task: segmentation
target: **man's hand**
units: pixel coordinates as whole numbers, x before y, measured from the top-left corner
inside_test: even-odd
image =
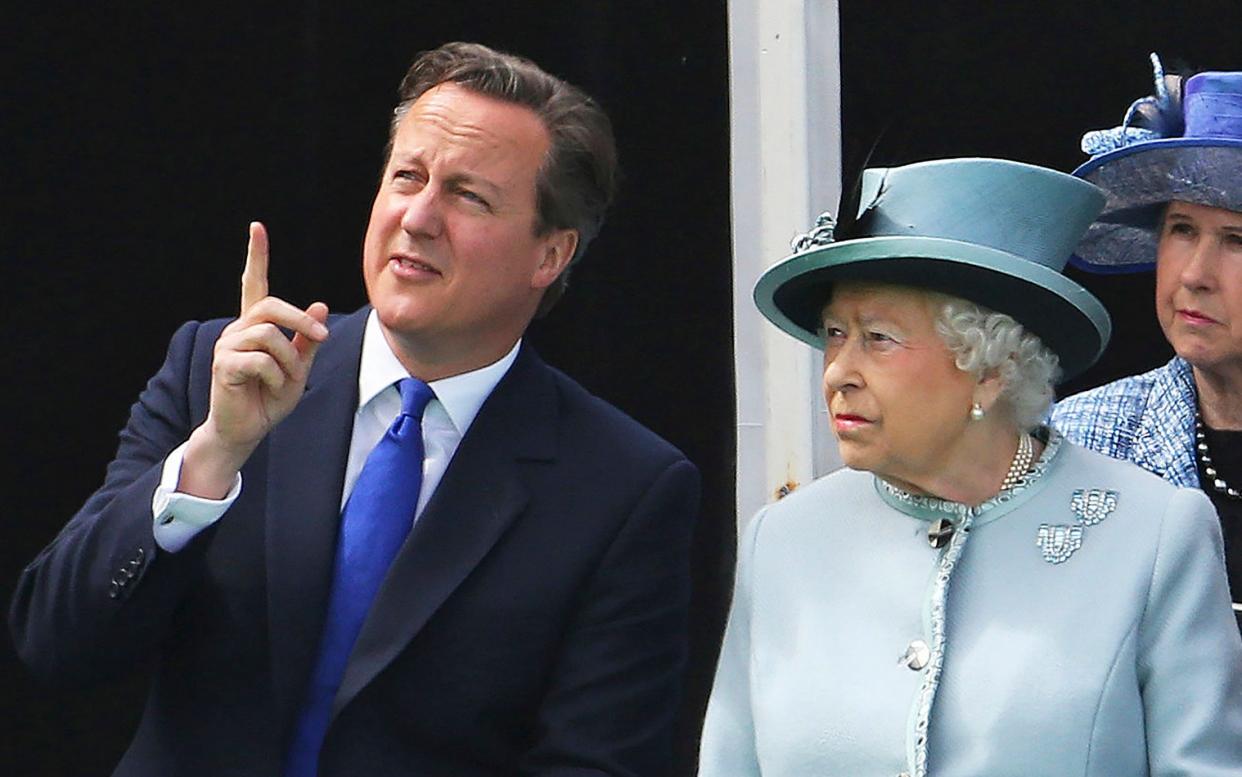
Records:
[[[268,432],[294,408],[302,396],[313,359],[320,344],[327,338],[327,306],[321,302],[312,303],[305,311],[268,294],[268,236],[262,223],[251,222],[246,264],[241,279],[241,308],[239,317],[225,328],[214,349],[209,414],[204,423],[192,432],[183,460],[178,491],[217,500],[228,494],[238,471]],[[294,332],[291,340],[280,328]]]

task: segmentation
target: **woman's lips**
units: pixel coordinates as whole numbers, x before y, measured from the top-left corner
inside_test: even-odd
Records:
[[[1188,309],[1179,309],[1177,312],[1179,317],[1185,322],[1194,325],[1207,325],[1219,323],[1214,319],[1196,310]]]
[[[835,429],[839,432],[856,430],[869,425],[873,422],[861,416],[845,413],[833,414],[833,424]]]

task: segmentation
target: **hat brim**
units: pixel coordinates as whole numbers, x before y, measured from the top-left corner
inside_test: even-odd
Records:
[[[843,241],[794,255],[768,269],[757,282],[753,295],[760,312],[780,329],[811,346],[822,349],[821,314],[833,283],[849,280],[870,281],[923,288],[956,296],[1013,317],[1059,356],[1063,381],[1075,377],[1099,359],[1111,335],[1111,321],[1103,305],[1089,291],[1055,270],[1002,251],[975,244],[942,238],[889,236]]]
[[[1150,270],[1155,265],[1158,222],[1165,205],[1174,200],[1242,212],[1242,139],[1204,137],[1200,138],[1174,138],[1143,142],[1091,158],[1072,173],[1100,187],[1107,194],[1105,208],[1083,238],[1070,261],[1074,266],[1095,273],[1129,273]]]

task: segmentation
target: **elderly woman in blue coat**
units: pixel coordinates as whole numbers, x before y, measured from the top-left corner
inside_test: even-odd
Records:
[[[859,204],[841,207],[855,219],[827,220],[796,244],[796,253],[765,273],[754,291],[759,308],[776,326],[824,351],[823,388],[845,469],[818,480],[762,511],[746,525],[740,545],[735,593],[701,743],[701,777],[947,776],[1184,775],[1219,777],[1242,775],[1242,644],[1230,613],[1217,520],[1203,492],[1175,487],[1137,467],[1078,447],[1042,425],[1059,369],[1072,376],[1096,360],[1109,335],[1108,316],[1095,298],[1060,272],[1073,247],[1104,201],[1096,187],[1064,174],[1003,160],[941,160],[865,172]]]
[[[1186,80],[1164,73],[1155,55],[1157,95],[1134,102],[1120,128],[1087,133],[1082,148],[1094,156],[1073,173],[1102,187],[1109,197],[1104,211],[1089,230],[1072,261],[1090,272],[1114,273],[1155,269],[1155,305],[1158,322],[1177,355],[1164,366],[1069,398],[1056,406],[1052,421],[1070,441],[1133,462],[1177,485],[1204,488],[1221,518],[1234,613],[1242,630],[1242,72],[1201,73]]]

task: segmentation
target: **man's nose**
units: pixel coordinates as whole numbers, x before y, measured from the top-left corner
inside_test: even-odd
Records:
[[[401,219],[401,228],[409,234],[434,238],[439,236],[443,228],[442,200],[438,189],[429,184],[406,198]]]

